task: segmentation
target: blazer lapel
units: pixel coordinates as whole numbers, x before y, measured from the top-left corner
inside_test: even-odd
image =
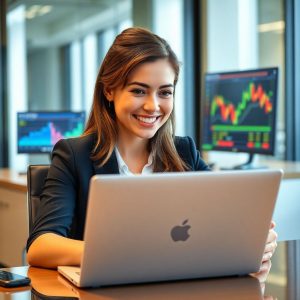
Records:
[[[114,150],[111,156],[107,162],[101,167],[97,166],[97,165],[94,161],[93,163],[93,167],[96,175],[97,174],[119,174],[119,169],[117,160],[116,155]]]

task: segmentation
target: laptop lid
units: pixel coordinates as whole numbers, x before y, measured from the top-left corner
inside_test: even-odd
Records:
[[[93,286],[183,279],[247,274],[258,271],[261,261],[282,174],[281,170],[257,170],[253,171],[202,172],[152,174],[143,176],[97,175],[91,179],[85,231],[85,247],[81,265],[80,286]]]

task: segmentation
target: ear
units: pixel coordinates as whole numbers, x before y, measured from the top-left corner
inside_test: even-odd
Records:
[[[105,88],[104,90],[104,94],[108,101],[113,101],[114,97],[114,90],[110,88]]]

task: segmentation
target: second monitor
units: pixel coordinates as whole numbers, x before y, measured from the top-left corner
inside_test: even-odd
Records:
[[[207,73],[205,76],[205,90],[204,113],[202,137],[202,150],[211,151],[211,150],[218,151],[243,152],[249,153],[249,159],[247,163],[234,168],[239,169],[250,168],[254,153],[273,155],[275,148],[275,144],[277,97],[277,88],[278,68],[267,68],[253,70],[218,73]]]
[[[17,144],[18,146],[18,153],[50,153],[53,147],[60,139],[80,136],[83,133],[85,124],[85,112],[59,111],[53,111],[37,112],[29,111],[27,112],[19,112],[17,116],[18,140]]]

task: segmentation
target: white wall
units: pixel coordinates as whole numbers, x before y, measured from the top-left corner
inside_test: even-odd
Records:
[[[300,194],[300,179],[284,179],[281,183],[280,189],[273,217],[276,223],[276,230],[278,234],[278,241],[295,240],[300,240],[300,200],[299,202]]]
[[[258,66],[258,45],[257,22],[257,0],[227,0],[223,1],[215,0],[207,0],[207,72],[213,72],[228,71],[255,68]],[[243,153],[229,153],[212,151],[208,154],[210,162],[214,162],[220,166],[224,166],[224,161],[229,165],[234,165],[245,162],[247,159],[248,155]]]
[[[62,95],[61,69],[62,69],[60,58],[59,48],[53,47],[45,48],[37,49],[28,54],[28,108],[31,110],[56,110],[60,109],[63,102]]]
[[[7,16],[7,21],[8,43],[7,47],[8,59],[8,101],[9,145],[9,168],[21,171],[25,171],[27,167],[28,156],[24,155],[17,155],[17,112],[27,110],[27,77],[26,44],[25,21],[25,6],[22,5],[9,12]]]
[[[168,41],[168,42],[180,61],[183,62],[184,53],[183,48],[183,0],[166,0],[162,1],[158,0],[153,0],[153,5],[154,9],[153,16],[153,31],[157,34]],[[178,135],[185,135],[185,118],[189,116],[185,116],[184,89],[184,63],[181,69],[179,79],[176,89],[175,102],[176,133]]]

